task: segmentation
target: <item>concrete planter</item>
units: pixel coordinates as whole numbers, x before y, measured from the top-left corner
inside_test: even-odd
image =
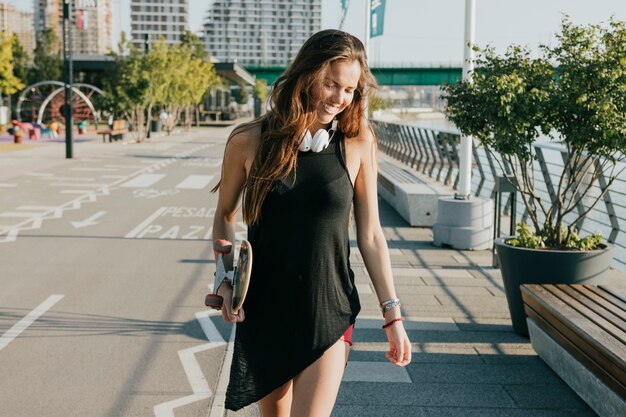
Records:
[[[601,284],[606,281],[613,258],[613,246],[609,244],[603,244],[600,249],[589,251],[539,250],[513,247],[505,243],[505,239],[501,238],[495,241],[499,263],[501,270],[508,304],[514,330],[518,334],[528,337],[528,330],[520,288],[521,284]]]

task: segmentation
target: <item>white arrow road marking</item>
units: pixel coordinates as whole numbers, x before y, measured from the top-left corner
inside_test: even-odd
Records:
[[[97,224],[99,223],[96,220],[105,215],[107,211],[101,211],[97,213],[82,221],[75,221],[70,223],[76,228],[80,228]]]
[[[174,417],[174,409],[183,406],[199,401],[207,399],[213,394],[198,362],[195,356],[196,353],[226,345],[226,343],[223,338],[211,320],[211,316],[217,316],[222,314],[218,311],[205,311],[196,313],[196,317],[202,328],[209,342],[205,344],[191,348],[180,350],[178,354],[184,370],[193,392],[193,394],[170,401],[159,404],[154,407],[154,413],[156,417]]]
[[[0,338],[0,351],[5,347],[25,330],[37,319],[65,296],[63,295],[52,295],[21,320],[3,334]]]

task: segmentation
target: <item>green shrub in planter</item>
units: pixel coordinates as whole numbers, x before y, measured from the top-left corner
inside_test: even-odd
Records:
[[[448,117],[463,134],[477,138],[489,152],[497,151],[504,162],[513,168],[513,177],[536,234],[546,248],[571,249],[584,249],[594,243],[599,244],[601,239],[595,238],[579,243],[575,225],[593,209],[623,170],[618,164],[626,156],[626,23],[612,19],[606,26],[597,25],[581,26],[574,25],[565,18],[555,47],[542,46],[540,56],[533,58],[528,50],[519,46],[510,46],[503,55],[499,55],[491,48],[473,48],[477,51],[476,68],[470,80],[464,80],[443,87]],[[555,185],[556,200],[548,201],[538,196],[532,164],[536,157],[533,145],[541,134],[566,147],[566,156],[563,169]],[[604,172],[606,180],[605,192],[592,195],[592,186]],[[580,214],[575,211],[583,199],[591,201]],[[565,225],[565,216],[576,214],[574,220]]]

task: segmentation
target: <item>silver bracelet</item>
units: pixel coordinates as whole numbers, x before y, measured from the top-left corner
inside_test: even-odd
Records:
[[[386,300],[380,303],[380,306],[383,307],[391,303],[401,301],[397,298],[393,298]]]
[[[383,315],[384,317],[385,313],[396,307],[400,307],[401,303],[400,299],[396,298],[393,298],[380,303]]]

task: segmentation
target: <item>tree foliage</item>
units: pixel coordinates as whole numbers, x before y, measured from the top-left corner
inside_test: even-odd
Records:
[[[40,32],[36,41],[36,45],[33,56],[33,68],[30,75],[29,83],[52,80],[55,81],[62,81],[62,60],[60,54],[60,43],[56,33],[52,28],[47,28]]]
[[[266,102],[268,95],[268,91],[267,80],[263,79],[257,79],[253,88],[253,97],[264,103]]]
[[[249,93],[246,86],[243,84],[239,84],[236,92],[235,99],[237,103],[243,105],[243,104],[247,104],[249,99]]]
[[[191,109],[199,104],[204,94],[210,86],[217,82],[217,77],[212,64],[208,59],[208,54],[199,48],[199,40],[193,34],[187,34],[179,45],[170,46],[161,41],[154,42],[147,53],[135,47],[123,37],[115,56],[117,65],[116,71],[105,83],[108,99],[108,106],[111,110],[125,114],[135,128],[136,139],[142,141],[147,135],[148,127],[155,111],[166,110],[169,116],[165,129],[169,132],[178,122],[181,112],[186,112],[185,122],[190,123]]]
[[[613,20],[606,26],[597,25],[579,26],[573,24],[565,17],[557,37],[558,43],[555,47],[542,46],[540,56],[532,59],[528,50],[518,46],[512,46],[502,55],[495,54],[494,49],[474,47],[477,52],[476,69],[469,80],[464,80],[443,87],[448,117],[466,135],[476,137],[490,152],[497,151],[507,165],[512,167],[515,182],[537,234],[547,247],[572,248],[588,247],[587,241],[579,245],[575,225],[586,216],[601,199],[623,169],[617,163],[626,157],[626,23]],[[564,166],[556,185],[554,202],[542,200],[535,186],[533,162],[536,158],[535,141],[542,134],[562,144],[565,148]],[[603,192],[592,195],[593,186],[602,175],[606,176],[606,185]],[[575,216],[574,220],[565,225],[567,215]],[[583,200],[592,202],[585,207]]]
[[[4,32],[0,34],[0,93],[3,95],[10,95],[24,88],[24,83],[14,74],[13,55],[13,49],[14,37]]]
[[[13,55],[14,73],[17,78],[21,80],[25,84],[29,82],[29,63],[30,57],[28,53],[15,34],[13,36]]]

